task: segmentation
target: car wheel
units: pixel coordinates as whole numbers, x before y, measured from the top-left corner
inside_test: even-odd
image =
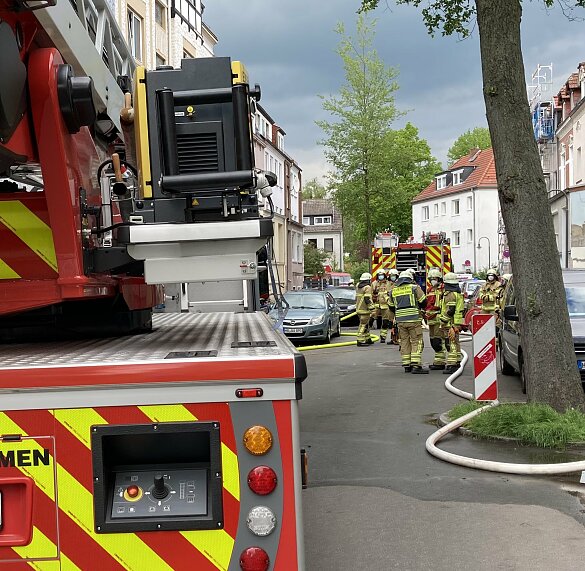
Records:
[[[342,322],[338,321],[337,330],[336,329],[335,337],[340,337],[341,335],[341,323]]]
[[[520,376],[521,382],[521,386],[523,394],[526,394],[527,390],[525,372],[525,370],[522,356],[519,357]]]
[[[513,375],[515,371],[514,370],[513,366],[509,364],[505,358],[504,354],[503,345],[501,337],[499,339],[500,368],[503,375]]]

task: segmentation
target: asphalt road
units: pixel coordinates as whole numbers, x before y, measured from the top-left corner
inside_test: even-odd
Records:
[[[436,416],[462,400],[443,389],[445,377],[440,371],[418,376],[402,373],[397,347],[378,344],[368,348],[336,348],[305,352],[309,371],[301,404],[301,443],[309,450],[310,484],[303,494],[306,564],[307,571],[428,570],[582,570],[585,565],[585,486],[579,484],[579,474],[553,479],[506,475],[467,469],[439,461],[426,453],[424,441],[436,428]],[[441,447],[475,457],[518,462],[566,461],[576,458],[575,454],[549,453],[500,443],[475,441],[464,436],[453,436]],[[500,400],[523,400],[518,377],[501,377]],[[471,392],[471,376],[468,370],[455,385]],[[425,351],[427,362],[432,355]]]

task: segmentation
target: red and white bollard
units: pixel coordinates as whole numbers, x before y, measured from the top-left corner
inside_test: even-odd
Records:
[[[495,316],[487,314],[477,314],[472,317],[473,344],[474,364],[474,396],[477,401],[492,401],[498,399],[497,382],[496,349],[495,329]]]

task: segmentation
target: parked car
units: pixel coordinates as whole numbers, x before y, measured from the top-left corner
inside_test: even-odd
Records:
[[[341,312],[337,303],[329,291],[309,290],[299,290],[285,293],[284,298],[288,306],[285,310],[282,326],[284,334],[292,340],[311,340],[329,342],[332,337],[339,336],[341,326],[340,322]],[[277,312],[274,308],[269,314],[275,321],[279,317]]]
[[[470,306],[470,301],[476,292],[478,292],[485,283],[486,280],[472,279],[460,283],[461,291],[464,297],[465,309],[466,311]]]
[[[333,297],[337,303],[341,312],[341,316],[342,318],[355,312],[356,306],[356,290],[352,287],[339,287],[335,288],[331,288],[327,290]],[[342,324],[351,326],[358,325],[359,321],[357,315],[343,321]]]
[[[503,299],[502,324],[499,336],[500,358],[500,365],[503,374],[508,375],[517,373],[521,376],[522,388],[526,393],[526,385],[523,365],[526,358],[522,350],[521,327],[516,310],[516,296],[514,288],[513,276],[506,286]],[[585,382],[585,270],[563,270],[563,277],[576,356],[577,366],[581,375],[582,382]]]

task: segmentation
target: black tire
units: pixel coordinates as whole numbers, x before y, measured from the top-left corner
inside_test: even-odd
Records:
[[[340,337],[341,335],[341,323],[339,320],[338,323],[337,329],[335,335],[335,337]]]
[[[526,394],[527,390],[526,382],[524,365],[522,356],[520,354],[519,359],[520,374],[521,386],[523,394]]]
[[[501,338],[499,338],[499,346],[500,362],[500,366],[502,374],[507,376],[512,375],[515,373],[514,367],[507,362],[504,355],[503,346]]]

